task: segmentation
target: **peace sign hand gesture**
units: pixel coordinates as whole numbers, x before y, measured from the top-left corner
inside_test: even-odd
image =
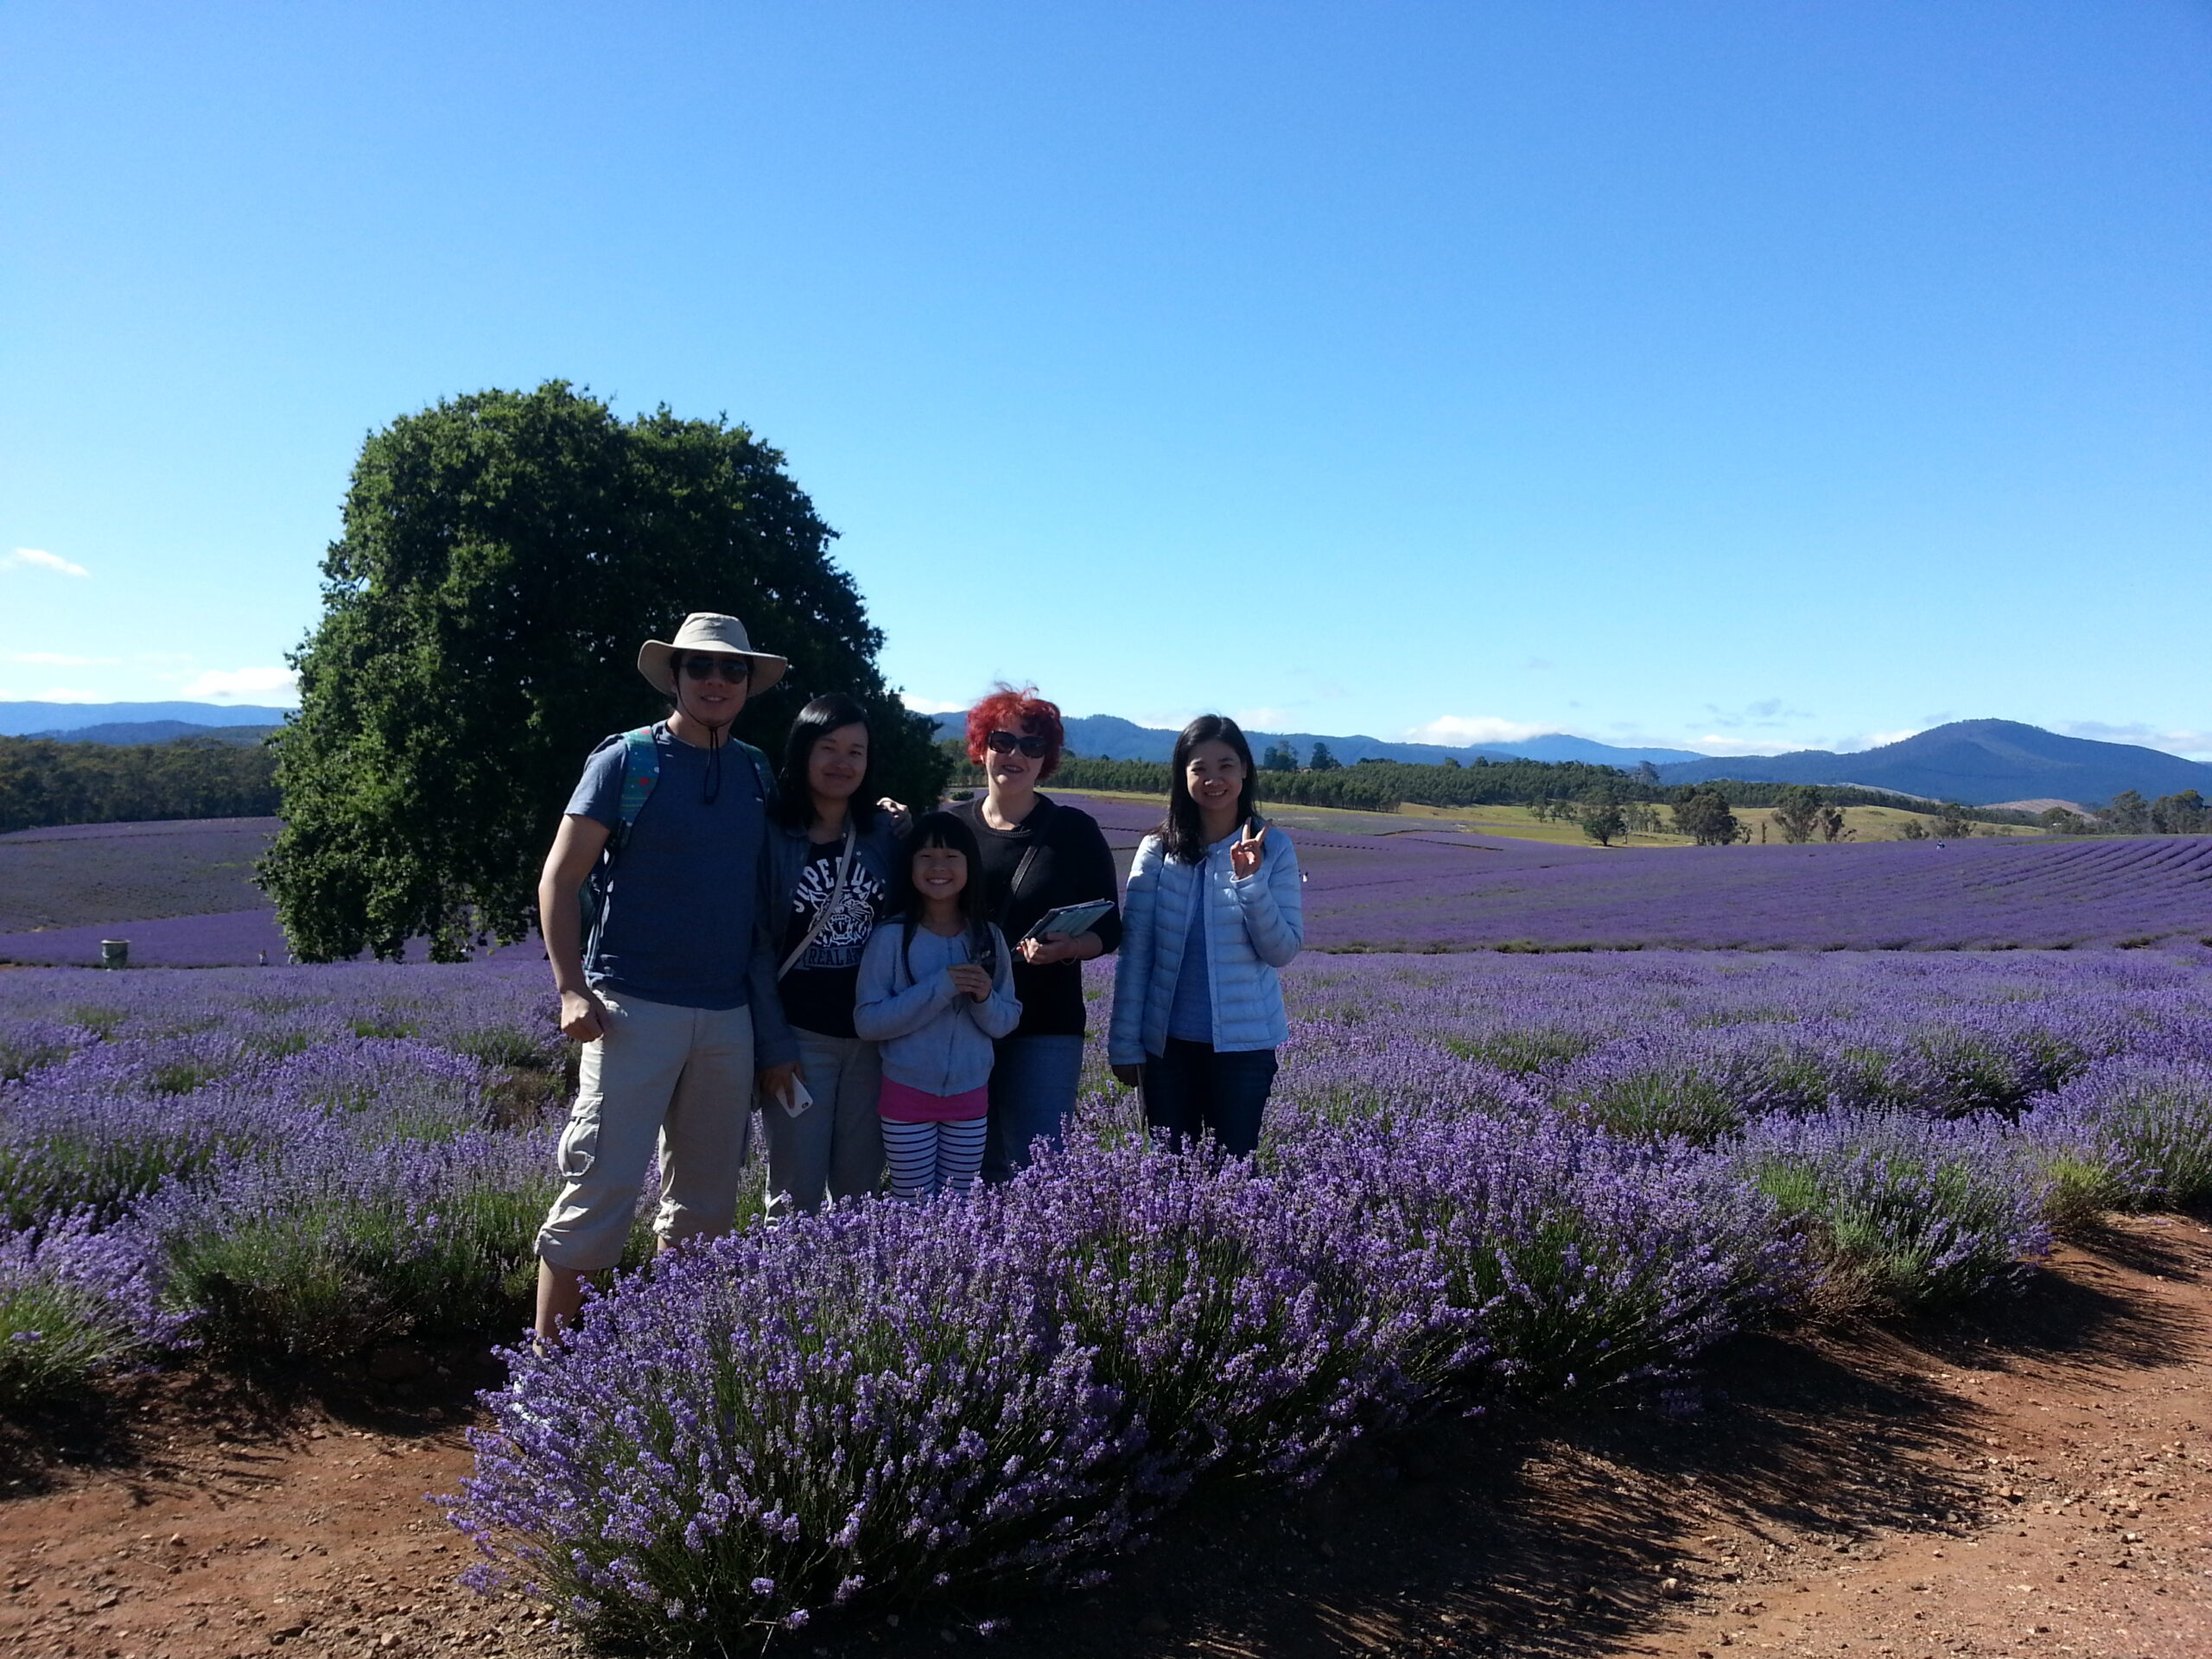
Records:
[[[1261,868],[1263,859],[1263,842],[1268,829],[1255,818],[1248,819],[1243,832],[1230,850],[1232,873],[1238,880],[1250,876]]]

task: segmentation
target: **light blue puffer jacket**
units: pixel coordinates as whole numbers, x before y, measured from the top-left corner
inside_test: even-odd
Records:
[[[1110,1063],[1135,1064],[1165,1052],[1171,1008],[1189,931],[1192,905],[1202,896],[1209,906],[1206,933],[1211,959],[1213,1046],[1221,1052],[1274,1048],[1287,1038],[1287,1029],[1277,970],[1297,956],[1303,941],[1301,876],[1290,838],[1279,825],[1268,827],[1261,870],[1242,880],[1233,875],[1228,844],[1212,849],[1200,865],[1186,865],[1167,856],[1161,836],[1147,836],[1140,846],[1128,881],[1109,1039]]]

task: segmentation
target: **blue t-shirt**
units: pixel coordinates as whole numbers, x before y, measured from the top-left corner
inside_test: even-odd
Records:
[[[1169,1014],[1167,1036],[1174,1039],[1210,1044],[1212,1040],[1210,952],[1208,947],[1207,919],[1211,887],[1206,866],[1202,865],[1196,877],[1189,925]],[[1232,834],[1206,849],[1208,865],[1213,855],[1236,839]]]
[[[607,876],[605,905],[596,933],[586,942],[585,970],[589,983],[651,1001],[709,1010],[729,1010],[748,1003],[759,875],[767,820],[756,770],[747,753],[726,742],[716,756],[677,739],[663,722],[652,728],[659,764],[658,779]],[[604,740],[593,753],[565,811],[614,828],[619,825],[625,747],[620,735]]]

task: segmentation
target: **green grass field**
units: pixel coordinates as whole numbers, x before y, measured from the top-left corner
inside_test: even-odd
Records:
[[[1460,828],[1471,832],[1563,845],[1591,845],[1575,822],[1539,819],[1529,807],[1513,805],[1438,807],[1408,804],[1394,813],[1290,804],[1268,808],[1268,815],[1290,828],[1337,835],[1384,835],[1406,831],[1418,820],[1424,828]],[[1880,807],[1853,806],[1843,809],[1850,839],[1860,842],[1902,839],[1902,823],[1915,818],[1933,830],[1933,815]],[[1751,826],[1753,842],[1758,842],[1763,826],[1768,842],[1781,842],[1783,836],[1768,809],[1747,808],[1738,810],[1738,820]],[[1663,832],[1630,835],[1614,844],[1636,848],[1684,847],[1692,844],[1687,836]],[[1082,791],[1068,794],[1162,806],[1158,797],[1128,791]],[[2034,836],[2044,832],[2021,826],[1976,824],[1976,835]],[[1662,823],[1672,822],[1662,808]]]

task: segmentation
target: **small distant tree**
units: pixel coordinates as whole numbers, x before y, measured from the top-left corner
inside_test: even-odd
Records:
[[[1656,766],[1649,759],[1638,763],[1636,772],[1636,777],[1639,782],[1647,785],[1656,786],[1661,783],[1661,776]]]
[[[1959,803],[1948,803],[1944,804],[1936,815],[1934,830],[1935,835],[1940,839],[1962,839],[1970,837],[1974,832],[1974,822],[1966,816],[1966,808]]]
[[[1324,742],[1317,742],[1313,745],[1308,766],[1310,770],[1316,772],[1325,772],[1340,769],[1341,764],[1333,755]]]
[[[2089,826],[2080,816],[2063,807],[2051,807],[2039,815],[2038,822],[2052,833],[2068,835],[2085,833]]]
[[[1656,835],[1660,832],[1660,819],[1656,809],[1647,802],[1630,802],[1623,804],[1620,810],[1628,831],[1634,834]]]
[[[1462,764],[1457,757],[1447,755],[1441,764],[1446,768],[1456,771],[1462,768]]]
[[[1903,820],[1898,831],[1899,838],[1909,841],[1920,841],[1930,838],[1930,832],[1925,822],[1917,815],[1909,815]]]
[[[1294,751],[1284,741],[1277,740],[1264,751],[1262,765],[1263,770],[1283,772],[1298,771],[1298,760]]]
[[[1699,845],[1729,845],[1739,839],[1742,828],[1731,809],[1725,794],[1716,787],[1704,786],[1694,788],[1672,808],[1678,831],[1689,836]]]
[[[1580,825],[1585,835],[1602,847],[1609,847],[1614,840],[1625,833],[1627,826],[1622,807],[1613,800],[1603,798],[1583,803],[1579,816]]]
[[[1853,838],[1854,832],[1847,827],[1845,814],[1840,807],[1830,805],[1822,808],[1820,817],[1820,831],[1822,840],[1831,843]]]
[[[1801,844],[1812,840],[1819,827],[1824,800],[1818,789],[1804,785],[1785,785],[1771,814],[1773,822],[1781,831],[1785,841],[1792,844]]]

